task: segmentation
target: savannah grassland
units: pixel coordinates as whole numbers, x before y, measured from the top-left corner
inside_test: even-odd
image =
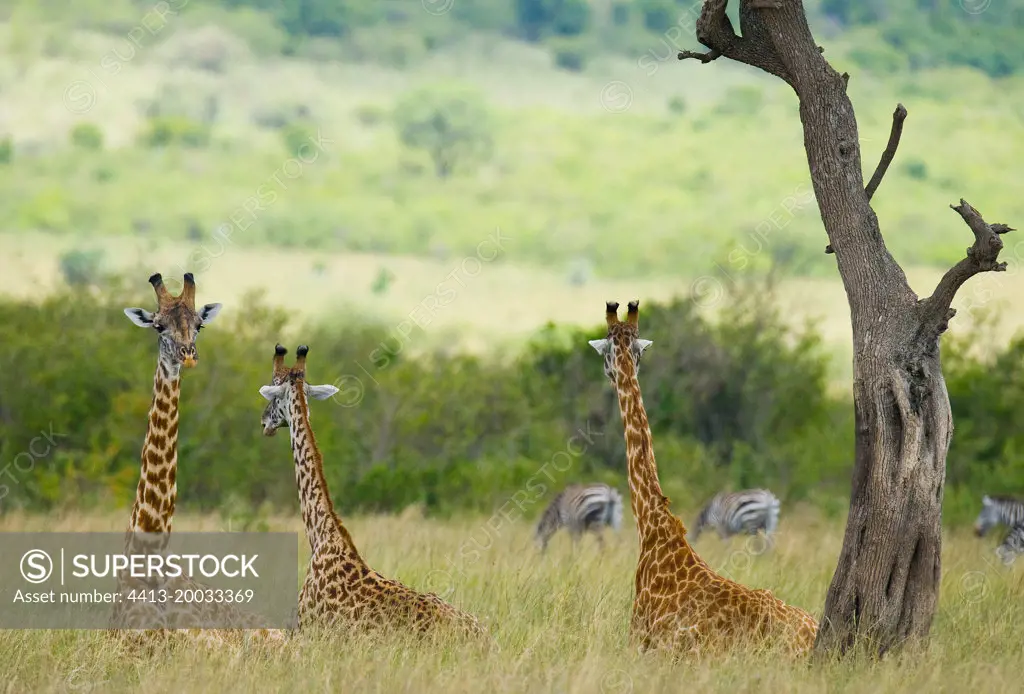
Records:
[[[832,381],[838,393],[849,392],[850,330],[847,304],[810,190],[794,97],[782,83],[725,62],[680,64],[660,36],[650,38],[651,62],[594,52],[581,72],[558,70],[542,48],[498,37],[441,31],[440,47],[398,63],[374,59],[405,45],[399,28],[361,39],[365,62],[348,62],[329,40],[316,44],[314,54],[280,55],[281,34],[258,14],[196,8],[146,34],[113,76],[99,66],[141,22],[145,9],[127,2],[89,3],[91,28],[75,28],[75,7],[62,10],[60,22],[23,13],[0,26],[1,126],[14,142],[14,158],[0,167],[0,295],[36,301],[62,285],[61,256],[70,251],[99,252],[102,270],[135,275],[196,273],[200,301],[221,301],[229,312],[252,290],[301,317],[330,323],[357,315],[399,324],[499,228],[508,241],[422,328],[437,342],[483,352],[520,343],[546,322],[586,326],[599,322],[605,299],[665,300],[694,292],[711,315],[721,308],[732,282],[775,264],[779,307],[794,326],[810,321],[834,357]],[[941,598],[929,648],[874,663],[858,659],[809,667],[765,655],[735,654],[710,661],[675,665],[633,653],[626,640],[637,545],[630,521],[602,557],[589,537],[574,556],[563,534],[543,559],[532,548],[527,518],[487,531],[488,517],[349,516],[342,515],[371,566],[418,589],[437,592],[489,622],[501,653],[393,642],[297,640],[282,653],[208,654],[185,650],[145,659],[122,659],[97,632],[0,632],[0,681],[7,692],[167,691],[596,692],[850,692],[1015,691],[1024,667],[1020,569],[997,565],[993,537],[978,541],[963,527],[946,527]],[[899,100],[910,112],[897,158],[872,202],[888,246],[922,297],[970,243],[970,233],[948,206],[963,196],[990,220],[1021,226],[1024,207],[1015,179],[1024,146],[1024,80],[947,66],[910,73],[860,70],[848,56],[878,37],[855,30],[819,39],[836,69],[851,72],[849,90],[859,116],[863,166],[869,176],[888,135],[891,111]],[[703,536],[696,548],[720,572],[820,615],[842,542],[843,521],[809,507],[785,507],[775,549],[757,555],[758,545]],[[395,107],[412,88],[457,82],[475,88],[490,110],[494,153],[477,168],[440,181],[424,155],[401,145],[392,122]],[[999,332],[978,347],[994,350],[1024,325],[1024,315],[1012,302],[1024,292],[1024,247],[1015,233],[1006,236],[1008,272],[975,277],[960,292],[950,334],[971,335],[975,309],[1000,312]],[[298,115],[331,142],[256,221],[224,240],[213,233],[289,160],[279,129]],[[0,515],[0,530],[121,530],[129,511]],[[152,111],[205,122],[212,136],[204,147],[145,148],[136,142]],[[179,512],[177,530],[230,530],[219,517]],[[301,580],[307,547],[295,514],[267,518],[268,529],[299,533]],[[99,150],[73,146],[69,133],[87,123],[104,136]],[[448,581],[449,560],[473,542],[486,548]],[[84,79],[93,85],[92,101],[68,103],[67,90]],[[393,276],[385,291],[373,289],[382,272]],[[687,522],[697,509],[679,509]]]
[[[142,685],[147,692],[348,691],[383,692],[552,692],[618,694],[633,692],[912,692],[1018,691],[1024,657],[1018,626],[1024,614],[1020,568],[999,566],[991,538],[979,541],[963,529],[945,533],[940,604],[929,647],[874,663],[855,658],[838,663],[791,663],[770,654],[736,654],[674,666],[657,656],[640,656],[628,647],[627,631],[636,554],[635,528],[629,520],[618,535],[608,534],[608,552],[602,556],[589,536],[573,554],[568,536],[558,535],[543,558],[532,547],[529,525],[510,514],[513,521],[479,518],[444,521],[423,519],[412,508],[402,515],[361,517],[345,520],[369,564],[419,590],[435,591],[486,621],[501,650],[488,655],[470,646],[414,644],[401,638],[384,642],[298,638],[281,652],[205,653],[185,648],[148,658],[126,659],[116,655],[100,632],[49,632],[5,631],[0,634],[0,667],[6,692],[132,691]],[[842,541],[842,524],[821,519],[813,509],[785,509],[775,547],[765,553],[759,542],[741,537],[725,543],[712,535],[701,536],[695,546],[717,571],[748,585],[769,588],[783,599],[819,615]],[[124,513],[69,515],[52,519],[8,515],[0,525],[0,530],[109,530],[123,526]],[[181,531],[226,530],[218,518],[182,515],[175,527]],[[270,530],[299,533],[301,577],[308,551],[300,523],[293,518],[269,519]]]

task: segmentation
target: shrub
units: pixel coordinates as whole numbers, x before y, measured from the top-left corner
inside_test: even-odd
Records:
[[[59,261],[60,270],[65,282],[72,287],[80,287],[92,284],[99,278],[100,270],[104,254],[102,250],[94,250],[86,251],[75,249],[61,255]]]
[[[447,179],[458,167],[474,164],[490,155],[492,144],[492,129],[488,111],[478,90],[457,85],[440,85],[420,88],[405,95],[396,105],[394,119],[401,141],[410,148],[425,150],[433,160],[436,176]]]
[[[80,123],[73,128],[70,134],[70,139],[73,146],[83,149],[92,150],[99,150],[103,148],[104,140],[102,130],[94,124],[90,123]]]
[[[284,127],[281,133],[284,144],[287,151],[290,156],[295,157],[299,155],[301,149],[306,146],[307,150],[313,141],[315,141],[316,135],[315,127],[305,122],[293,122]]]
[[[156,116],[148,119],[146,126],[138,138],[141,145],[152,148],[159,148],[173,146],[180,146],[190,148],[203,148],[209,145],[210,137],[210,130],[209,126],[178,116]]]

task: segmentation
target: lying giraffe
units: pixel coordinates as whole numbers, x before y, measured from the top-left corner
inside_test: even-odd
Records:
[[[168,542],[176,503],[177,445],[181,366],[192,369],[198,361],[198,351],[195,344],[199,331],[216,317],[222,306],[218,303],[206,304],[197,311],[195,307],[195,283],[192,273],[186,273],[180,296],[174,297],[166,288],[159,273],[148,278],[156,293],[158,305],[156,314],[141,308],[125,308],[124,313],[137,326],[155,330],[159,337],[159,350],[147,430],[142,450],[140,477],[126,538],[125,554],[157,553],[164,550]],[[182,618],[188,616],[206,621],[225,615],[241,627],[254,624],[257,618],[230,605],[207,603],[175,605],[123,599],[115,605],[110,625],[139,645],[167,638],[172,630],[175,636],[186,636],[197,642],[214,645],[241,637],[235,630],[181,628]],[[170,579],[158,586],[122,572],[118,579],[118,589],[124,597],[131,592],[162,588],[172,595],[176,589],[200,588],[204,587],[188,578]],[[247,639],[280,641],[285,635],[279,630],[257,629],[245,635]]]
[[[604,370],[617,392],[624,429],[632,510],[637,523],[640,551],[635,579],[635,594],[630,631],[641,650],[657,649],[678,653],[684,650],[694,653],[747,643],[779,642],[795,655],[803,655],[813,646],[818,623],[804,610],[785,604],[766,590],[754,590],[716,574],[698,555],[687,541],[684,522],[672,514],[659,482],[651,434],[637,377],[640,357],[652,341],[638,338],[638,300],[628,304],[627,321],[618,321],[618,303],[609,302],[606,306],[607,337],[589,342],[604,359]]]
[[[323,462],[309,419],[308,399],[322,400],[334,395],[339,390],[331,385],[309,385],[304,378],[308,346],[299,346],[294,366],[289,369],[284,363],[285,347],[276,345],[271,384],[260,388],[260,394],[269,401],[262,416],[264,435],[273,436],[279,428],[289,427],[302,518],[312,555],[299,598],[299,627],[314,625],[346,625],[361,628],[382,626],[408,629],[422,633],[445,627],[457,633],[489,638],[489,634],[473,616],[450,605],[434,594],[422,594],[376,572],[363,560],[352,538],[334,509],[323,473]]]

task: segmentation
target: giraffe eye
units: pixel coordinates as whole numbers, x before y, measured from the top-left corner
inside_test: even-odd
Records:
[[[166,327],[160,324],[154,324],[154,329],[159,333],[160,333],[164,332],[165,328]]]

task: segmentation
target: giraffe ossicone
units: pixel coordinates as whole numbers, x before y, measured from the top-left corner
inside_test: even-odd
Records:
[[[752,642],[774,641],[796,654],[806,653],[813,645],[818,626],[813,617],[802,609],[784,603],[766,590],[749,588],[716,574],[687,542],[685,523],[671,512],[670,502],[661,489],[654,453],[652,436],[637,377],[641,355],[652,342],[638,338],[639,300],[629,302],[626,321],[619,321],[616,302],[606,302],[607,337],[589,342],[604,358],[604,369],[617,394],[624,430],[631,504],[639,537],[640,551],[635,578],[635,595],[629,632],[641,650],[657,649],[678,653],[693,653]]]

